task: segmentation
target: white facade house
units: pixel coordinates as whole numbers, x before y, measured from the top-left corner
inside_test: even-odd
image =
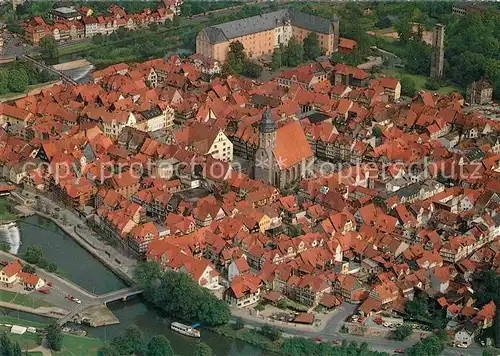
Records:
[[[215,138],[207,154],[211,154],[213,158],[226,162],[231,162],[233,159],[233,145],[232,143],[222,130],[220,130]]]

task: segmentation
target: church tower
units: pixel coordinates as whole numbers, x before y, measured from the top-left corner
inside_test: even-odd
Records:
[[[333,43],[333,53],[334,53],[338,52],[338,48],[340,39],[340,30],[339,26],[340,26],[339,22],[340,22],[339,18],[337,14],[334,14],[334,15],[331,20],[331,22],[333,29],[334,42]]]
[[[274,185],[274,149],[276,146],[276,138],[277,124],[272,118],[272,114],[270,109],[267,107],[262,116],[262,118],[259,124],[259,145],[255,154],[254,169],[254,179],[263,181],[267,184]]]
[[[431,61],[430,76],[435,79],[438,80],[442,79],[443,75],[444,61],[444,36],[445,26],[441,24],[436,24],[434,27],[432,37],[432,52]]]

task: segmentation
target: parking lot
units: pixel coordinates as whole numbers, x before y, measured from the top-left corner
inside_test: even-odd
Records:
[[[415,331],[430,331],[431,327],[422,324],[411,322],[405,322],[402,318],[398,318],[375,315],[369,317],[365,317],[358,315],[351,315],[347,320],[347,322],[361,324],[368,327],[372,327],[387,328],[392,330],[400,326],[404,325],[408,325]]]
[[[299,313],[295,312],[285,312],[281,313],[275,313],[270,315],[270,319],[278,321],[287,322],[294,322],[295,318]]]

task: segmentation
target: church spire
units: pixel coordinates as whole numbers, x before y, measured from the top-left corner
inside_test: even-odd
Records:
[[[262,118],[259,125],[259,131],[262,133],[272,133],[276,131],[277,127],[276,123],[272,118],[272,114],[270,109],[266,108],[262,115]]]

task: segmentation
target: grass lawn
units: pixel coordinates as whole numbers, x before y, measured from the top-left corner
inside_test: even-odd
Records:
[[[39,346],[41,340],[39,335],[36,334],[26,333],[22,335],[7,333],[7,335],[12,341],[17,342],[18,342],[22,350],[27,350],[35,348]]]
[[[71,54],[77,52],[85,51],[93,49],[98,46],[90,42],[85,42],[83,43],[78,43],[70,45],[68,45],[62,48],[59,48],[58,52],[60,56],[65,55]]]
[[[39,298],[34,296],[34,292],[30,295],[21,294],[9,291],[4,290],[0,290],[0,301],[2,301],[33,308],[35,309],[39,307],[44,307],[42,306],[48,307],[52,306],[52,305]]]
[[[98,350],[102,346],[103,342],[101,340],[87,337],[83,337],[72,335],[68,335],[64,334],[63,341],[63,349],[58,352],[53,352],[54,355],[67,356],[92,355],[96,355]]]
[[[31,321],[23,319],[20,319],[13,317],[1,315],[0,318],[0,324],[3,324],[18,325],[27,327],[44,328],[48,325],[42,323],[36,322]]]
[[[406,73],[400,69],[384,69],[383,72],[385,75],[400,78],[403,76],[406,76],[411,78],[414,80],[417,90],[425,90],[425,84],[427,77],[420,75],[415,75]],[[448,94],[452,92],[456,91],[460,92],[460,89],[452,85],[446,85],[438,89],[437,92],[443,94]]]

